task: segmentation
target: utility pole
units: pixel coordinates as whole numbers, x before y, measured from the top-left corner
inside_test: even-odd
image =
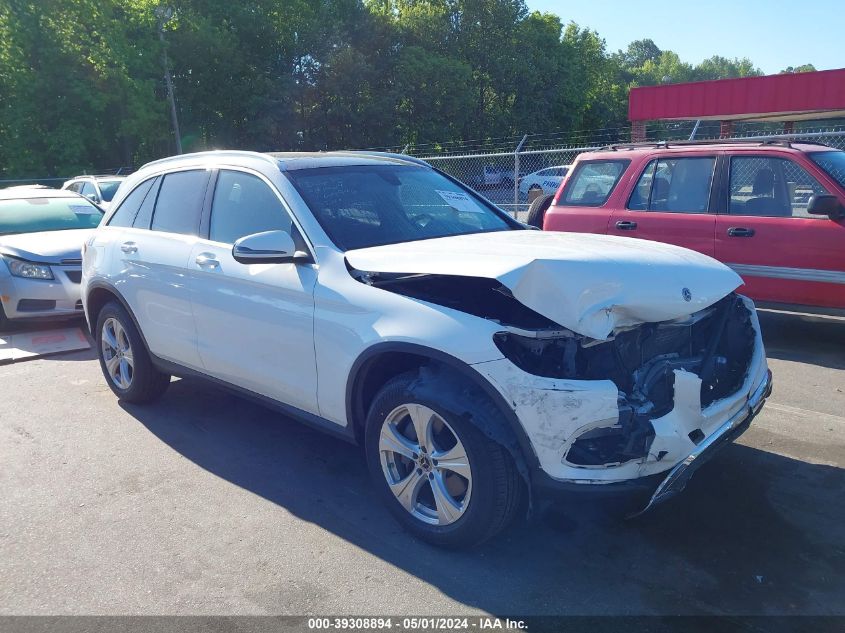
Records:
[[[181,136],[179,126],[176,106],[167,52],[167,45],[164,34],[164,25],[173,17],[173,10],[171,7],[159,6],[155,8],[155,14],[158,19],[158,26],[159,38],[162,45],[162,56],[165,82],[170,109],[171,121],[175,140],[176,154],[182,154]]]

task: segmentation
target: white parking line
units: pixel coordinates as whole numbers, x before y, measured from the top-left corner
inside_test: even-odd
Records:
[[[89,349],[90,345],[87,338],[79,327],[14,333],[0,335],[0,363],[17,361],[49,354]]]
[[[763,409],[773,409],[781,412],[804,417],[816,419],[820,421],[826,421],[845,425],[845,417],[836,415],[823,413],[768,401]]]

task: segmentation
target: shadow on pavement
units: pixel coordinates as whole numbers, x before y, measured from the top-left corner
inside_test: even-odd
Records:
[[[497,614],[619,614],[620,605],[631,605],[628,614],[845,614],[845,529],[845,470],[810,464],[739,445],[731,445],[700,470],[681,497],[633,521],[609,520],[586,506],[550,507],[534,520],[520,522],[500,537],[471,551],[442,551],[414,540],[401,530],[373,493],[360,450],[202,382],[182,380],[174,382],[161,403],[149,407],[123,407],[169,446],[204,469],[291,512],[432,585],[456,601]]]
[[[822,317],[792,313],[758,310],[758,316],[761,324],[767,355],[771,358],[812,364],[837,369],[845,369],[845,318]]]

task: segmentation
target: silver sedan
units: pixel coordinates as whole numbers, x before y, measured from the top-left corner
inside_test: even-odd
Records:
[[[14,188],[0,191],[0,330],[9,320],[20,320],[82,316],[82,309],[80,299],[81,253],[84,242],[102,219],[104,213],[88,200],[73,192],[41,188]]]

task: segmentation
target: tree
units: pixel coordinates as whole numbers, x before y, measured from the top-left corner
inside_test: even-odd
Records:
[[[625,51],[619,51],[618,55],[625,66],[632,69],[642,67],[645,63],[649,61],[657,63],[662,53],[661,49],[650,39],[643,39],[631,42]]]
[[[0,7],[0,102],[3,114],[0,130],[0,170],[6,174],[45,176],[78,172],[94,164],[115,168],[132,162],[134,150],[142,138],[146,147],[156,148],[165,129],[156,114],[164,110],[153,94],[152,58],[134,55],[136,48],[153,47],[154,32],[145,33],[142,21],[132,7],[94,0],[27,2],[20,0],[10,0]]]
[[[804,64],[796,67],[789,66],[778,74],[796,73],[813,72],[817,71],[813,64]]]
[[[716,55],[694,66],[649,39],[633,40],[627,48],[610,55],[600,34],[548,13],[529,12],[523,0],[169,0],[175,14],[163,28],[186,151],[217,147],[270,150],[389,146],[505,137],[563,129],[626,128],[627,95],[632,86],[760,75],[749,59],[730,59]],[[162,77],[162,49],[155,12],[163,0],[6,0],[0,4],[0,173],[10,176],[71,175],[80,171],[142,163],[174,151]],[[784,72],[813,70],[808,64]]]
[[[705,60],[695,67],[693,74],[697,80],[710,80],[732,78],[756,76],[762,75],[762,72],[754,66],[750,60],[746,58],[738,59],[729,59],[719,56],[714,56]]]

